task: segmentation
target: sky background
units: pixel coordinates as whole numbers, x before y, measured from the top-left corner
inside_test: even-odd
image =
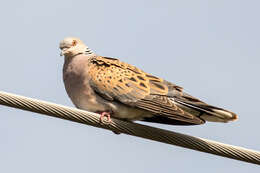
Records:
[[[239,121],[225,124],[217,123],[209,123],[199,126],[182,127],[150,124],[154,126],[195,136],[253,149],[260,150],[259,130],[260,114],[259,104],[260,44],[260,0],[228,0],[208,1],[204,0],[160,1],[152,0],[148,1],[136,0],[127,1],[113,0],[54,1],[50,0],[40,1],[28,0],[10,1],[1,2],[0,11],[0,48],[1,54],[0,73],[1,81],[0,90],[69,106],[73,106],[65,91],[62,79],[63,58],[59,56],[59,43],[64,37],[71,36],[79,37],[93,50],[100,55],[118,58],[153,74],[184,87],[185,91],[213,105],[223,107],[239,114]],[[116,135],[109,131],[68,121],[11,108],[0,105],[0,172],[10,173],[17,172],[35,173],[58,172],[66,173],[73,172],[111,172],[115,173],[128,172],[147,172],[151,173],[164,172],[234,172],[239,173],[260,171],[259,166],[161,143],[125,135]]]

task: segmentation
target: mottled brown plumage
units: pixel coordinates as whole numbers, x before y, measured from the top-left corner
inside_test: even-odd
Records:
[[[61,42],[60,47],[65,57],[64,76],[71,76],[64,80],[65,86],[68,93],[73,102],[77,107],[88,110],[98,112],[107,111],[112,112],[112,116],[123,119],[132,120],[141,120],[169,124],[189,125],[192,124],[203,124],[206,120],[210,121],[225,122],[237,119],[236,115],[229,111],[209,105],[183,92],[183,88],[174,84],[144,72],[136,67],[113,58],[99,56],[94,53],[78,39],[74,38],[66,38]],[[136,114],[135,116],[130,114]]]

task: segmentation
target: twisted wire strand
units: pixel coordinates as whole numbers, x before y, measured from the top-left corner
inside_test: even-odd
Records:
[[[166,130],[130,122],[127,122],[112,118],[111,124],[106,121],[100,124],[100,115],[82,110],[74,108],[64,106],[44,101],[42,101],[26,97],[0,91],[0,104],[16,108],[38,113],[47,115],[68,120],[93,126],[110,130],[117,132],[152,140],[187,148],[199,151],[213,154],[225,157],[243,161],[260,165],[260,152],[240,147],[217,142],[201,138],[191,136]]]

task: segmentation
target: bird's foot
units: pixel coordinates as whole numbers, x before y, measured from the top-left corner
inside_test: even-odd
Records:
[[[105,117],[107,117],[107,122],[110,123],[111,123],[111,119],[110,112],[101,112],[100,115],[100,122],[103,123],[104,116]]]
[[[112,122],[110,112],[98,112],[100,115],[100,123],[104,123],[103,119],[104,119],[105,116],[106,118],[106,120],[108,123],[109,124]],[[117,134],[122,134],[120,132],[114,131],[113,132],[113,133],[119,135]]]

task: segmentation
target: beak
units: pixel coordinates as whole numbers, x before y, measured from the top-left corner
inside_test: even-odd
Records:
[[[60,56],[64,56],[66,52],[67,48],[62,48],[60,54]]]

